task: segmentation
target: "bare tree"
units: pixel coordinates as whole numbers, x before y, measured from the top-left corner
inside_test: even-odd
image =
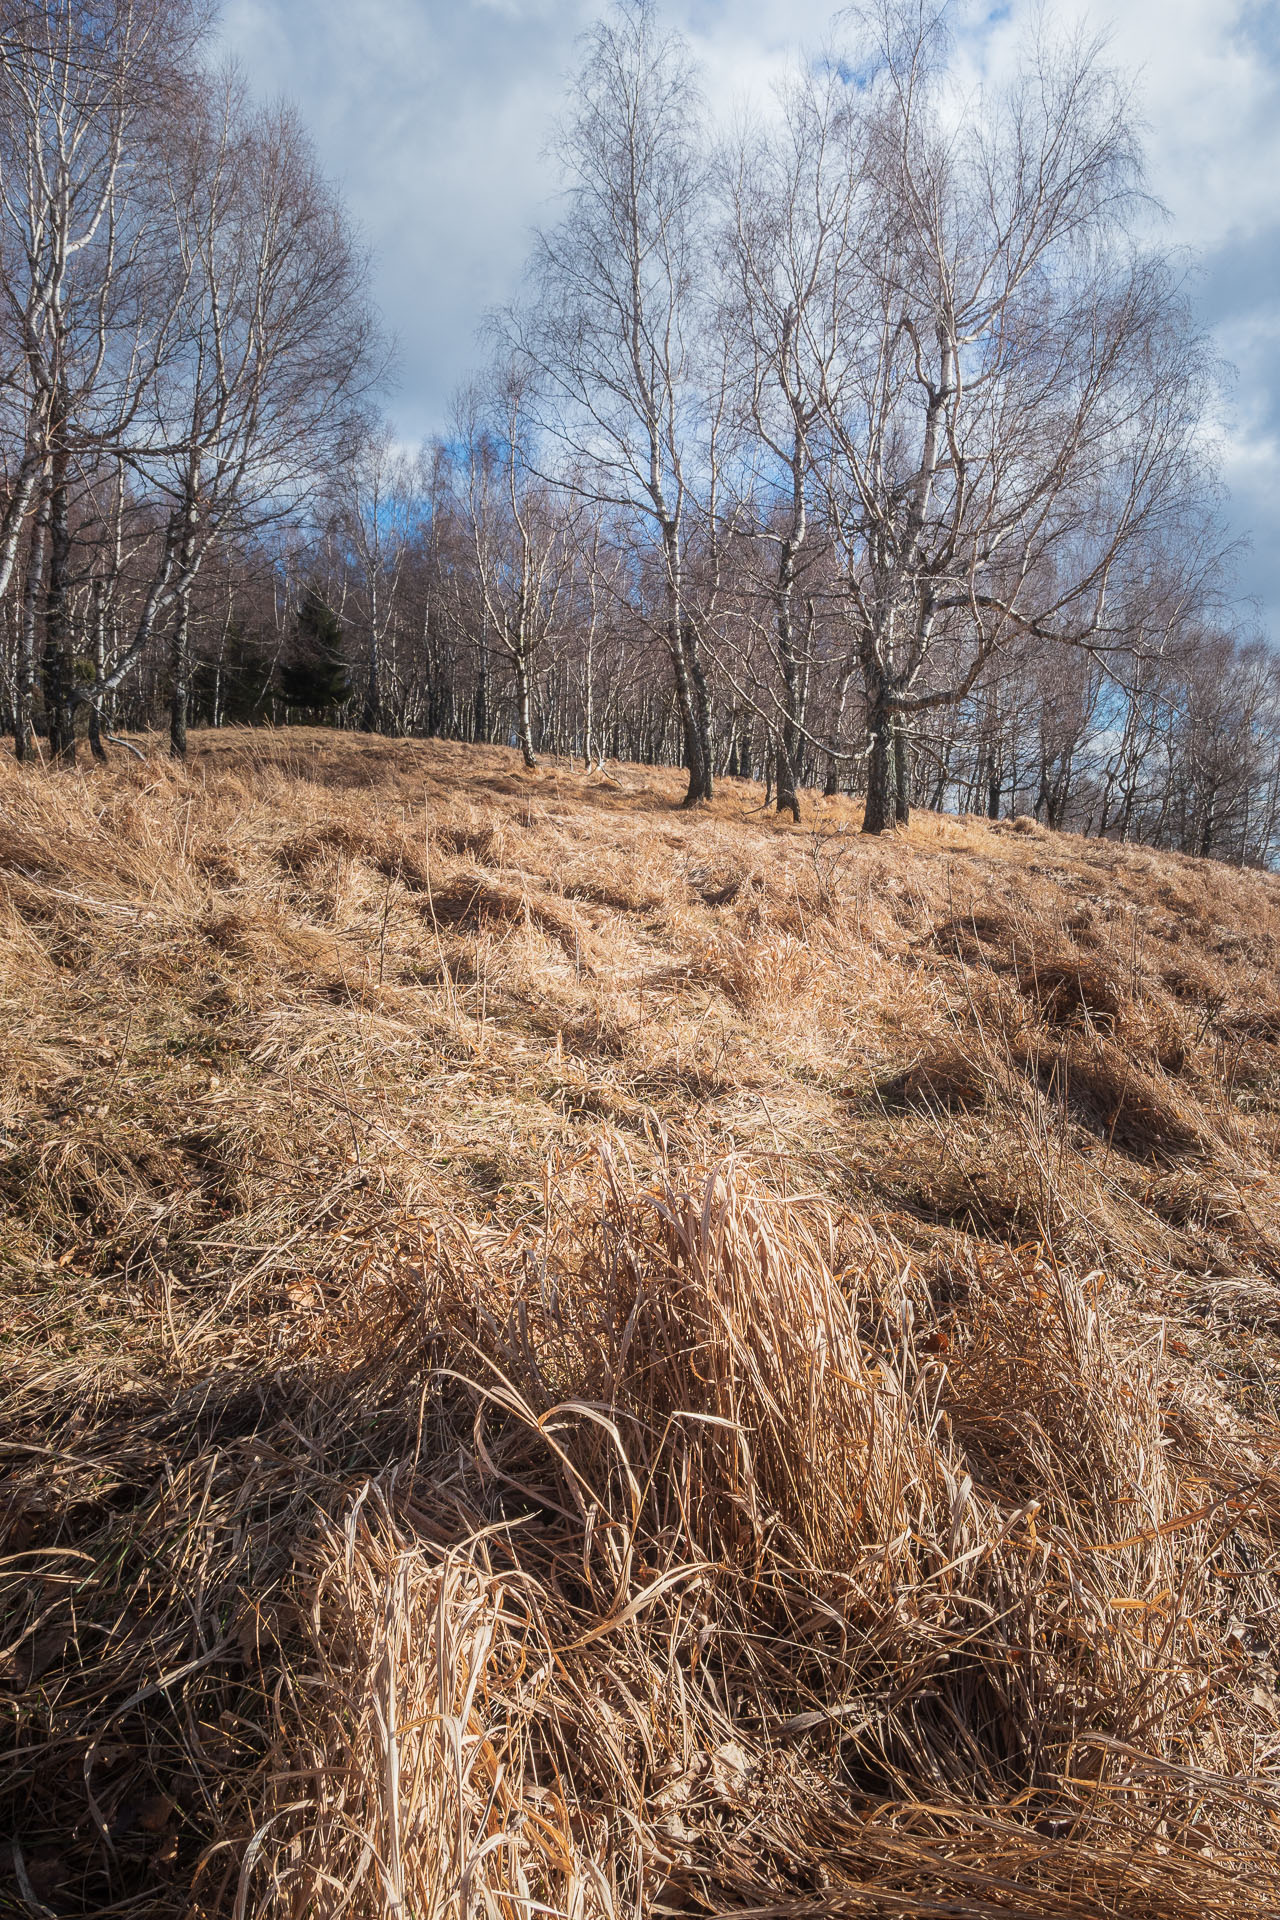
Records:
[[[404,562],[409,546],[414,508],[413,462],[396,446],[391,424],[386,421],[363,431],[346,456],[332,484],[338,503],[333,524],[349,551],[348,592],[343,595],[343,619],[355,636],[363,667],[363,690],[358,723],[364,731],[380,732],[387,723],[389,656]]]
[[[927,710],[963,699],[992,657],[1030,637],[1101,648],[1112,640],[1111,599],[1129,552],[1152,538],[1195,481],[1195,435],[1204,363],[1167,268],[1135,250],[1128,229],[1141,181],[1126,98],[1092,46],[1033,43],[1007,90],[966,104],[946,94],[946,38],[940,17],[920,0],[876,0],[849,61],[861,78],[855,137],[864,145],[855,252],[840,295],[841,354],[827,376],[815,455],[830,533],[841,559],[854,644],[866,696],[869,745],[865,830],[876,833],[906,813],[906,732]]]
[[[165,527],[129,645],[79,698],[95,702],[114,691],[145,654],[163,614],[172,610],[170,748],[178,758],[186,754],[191,590],[206,555],[217,540],[293,515],[351,445],[361,405],[382,364],[377,335],[364,295],[364,264],[331,191],[318,173],[305,136],[288,109],[249,113],[236,75],[227,74],[219,88],[187,97],[188,122],[173,131],[162,175],[181,265],[177,352],[158,364],[148,390],[149,414],[128,443],[129,462],[166,505]]]
[[[687,806],[712,797],[711,709],[689,566],[691,490],[707,428],[701,378],[699,277],[709,170],[701,136],[700,101],[683,41],[661,31],[652,0],[619,0],[592,30],[557,146],[568,184],[566,214],[560,225],[539,235],[534,249],[531,303],[508,319],[507,332],[536,375],[539,423],[564,456],[574,486],[654,551],[662,581],[655,624],[671,662],[689,778]]]
[[[536,766],[531,687],[540,657],[570,586],[573,549],[565,504],[535,472],[526,407],[530,370],[520,358],[495,363],[484,381],[474,384],[461,395],[457,411],[476,584],[485,638],[507,659],[514,679],[517,738],[526,767]]]
[[[862,157],[851,128],[846,86],[834,61],[808,69],[785,93],[779,124],[745,131],[721,164],[721,190],[726,215],[727,286],[722,315],[737,380],[737,401],[754,450],[755,485],[762,497],[756,539],[772,556],[765,596],[771,615],[768,628],[779,675],[778,713],[765,713],[775,730],[777,807],[800,819],[797,775],[813,661],[814,619],[812,599],[797,614],[797,596],[813,521],[810,502],[812,445],[843,343],[841,301],[847,274]]]
[[[170,312],[153,310],[148,296],[163,241],[129,162],[146,142],[185,62],[189,61],[207,22],[207,9],[193,0],[10,0],[0,11],[0,336],[8,367],[4,387],[6,424],[16,455],[0,527],[0,593],[8,586],[27,510],[38,493],[40,528],[28,554],[29,596],[44,599],[42,675],[47,730],[54,758],[75,759],[74,680],[70,624],[71,562],[70,497],[77,463],[122,442],[148,374],[168,349]],[[31,689],[25,669],[15,737],[20,758],[28,751]]]

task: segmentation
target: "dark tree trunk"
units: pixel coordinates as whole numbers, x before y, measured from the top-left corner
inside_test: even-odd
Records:
[[[382,731],[382,716],[380,691],[376,674],[376,663],[372,663],[361,714],[360,727],[362,731],[375,733]]]
[[[893,720],[886,703],[880,699],[872,705],[868,718],[870,749],[867,760],[866,793],[862,829],[864,833],[878,835],[893,825],[896,811],[894,768]]]
[[[686,622],[682,635],[682,641],[689,667],[689,675],[693,692],[693,711],[697,740],[697,757],[702,770],[702,785],[694,803],[710,802],[713,797],[714,753],[712,736],[710,695],[696,636]]]
[[[1047,764],[1041,762],[1040,777],[1037,795],[1033,810],[1036,821],[1040,820],[1044,811],[1050,804],[1050,797]]]
[[[49,497],[49,553],[45,600],[45,640],[42,664],[43,693],[50,754],[53,762],[71,767],[76,763],[74,662],[70,622],[69,581],[71,540],[68,493],[68,463],[66,453],[58,450],[52,458]]]
[[[776,798],[776,809],[779,813],[790,811],[795,824],[801,821],[801,809],[797,789],[793,751],[789,750],[787,735],[794,732],[788,721],[779,731],[775,760]]]
[[[802,744],[804,693],[801,674],[790,648],[790,631],[788,618],[785,641],[780,639],[785,691],[785,712],[777,736],[776,765],[776,808],[779,813],[789,811],[797,824],[802,820],[798,790],[797,767]],[[779,615],[779,633],[783,633],[783,616]]]
[[[1212,852],[1214,831],[1214,814],[1212,804],[1206,812],[1199,838],[1198,851],[1201,858],[1208,858]]]
[[[42,481],[39,501],[32,528],[20,617],[15,706],[15,756],[19,763],[28,763],[37,757],[32,725],[36,679],[36,637],[40,602],[44,587],[45,558],[50,507],[48,480]]]
[[[517,656],[514,661],[517,713],[517,735],[525,768],[532,769],[536,767],[537,761],[534,747],[531,702],[531,682],[527,663],[522,656]]]
[[[383,726],[382,699],[380,679],[380,649],[378,627],[378,607],[376,574],[372,586],[372,601],[367,656],[367,672],[366,687],[360,722],[361,731],[379,733]]]
[[[892,733],[894,789],[894,812],[896,824],[904,827],[910,823],[910,778],[909,747],[905,723],[900,715],[894,720]]]
[[[189,707],[190,667],[189,618],[189,593],[185,588],[179,595],[172,646],[172,679],[170,713],[170,755],[176,760],[185,761],[187,754],[187,734]]]
[[[670,646],[689,785],[682,807],[691,808],[710,801],[713,795],[713,780],[707,688],[694,642],[677,618]]]
[[[798,791],[798,764],[801,751],[804,710],[806,703],[805,670],[796,657],[792,612],[794,553],[792,546],[788,543],[783,546],[775,621],[784,687],[784,714],[777,736],[776,758],[777,812],[789,811],[796,823],[800,823],[801,813]]]
[[[105,610],[102,590],[100,582],[95,589],[94,602],[93,653],[95,685],[101,681],[105,672]],[[88,737],[92,758],[99,763],[106,762],[108,758],[102,737],[102,718],[100,700],[96,695],[89,702]]]
[[[182,761],[186,759],[190,688],[190,591],[196,561],[199,520],[199,472],[196,468],[188,477],[188,490],[183,516],[181,545],[179,552],[179,583],[173,636],[170,723],[170,753],[173,758]]]
[[[944,747],[940,764],[931,795],[932,811],[941,812],[945,798],[947,785],[950,778],[951,743],[949,740]]]

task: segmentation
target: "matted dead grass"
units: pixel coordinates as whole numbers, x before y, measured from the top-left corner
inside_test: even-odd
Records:
[[[63,778],[0,769],[0,1185],[5,1196],[3,1594],[9,1908],[27,1914],[201,1916],[854,1915],[1265,1916],[1279,1909],[1280,1609],[1280,1024],[1274,1018],[1280,882],[1005,824],[921,816],[904,836],[865,842],[847,801],[818,801],[799,830],[734,781],[703,816],[681,816],[677,774],[520,767],[513,753],[298,732],[199,736],[185,772],[159,758]]]

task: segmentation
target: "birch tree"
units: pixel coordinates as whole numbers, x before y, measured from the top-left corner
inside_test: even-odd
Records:
[[[95,702],[114,691],[143,657],[162,619],[171,618],[171,750],[179,758],[186,751],[190,593],[205,557],[217,540],[296,513],[352,448],[364,398],[381,367],[377,332],[364,295],[365,266],[337,202],[316,168],[307,139],[289,109],[249,112],[234,74],[189,103],[190,120],[175,132],[165,172],[166,200],[180,259],[179,351],[160,363],[148,390],[150,413],[129,444],[132,466],[165,504],[165,528],[128,647],[80,698]]]
[[[822,63],[795,80],[784,95],[779,121],[744,133],[724,157],[720,173],[728,273],[723,321],[737,378],[737,400],[751,441],[755,488],[760,496],[757,542],[771,558],[763,585],[770,616],[766,627],[780,682],[774,713],[765,712],[776,738],[776,807],[800,819],[797,773],[813,664],[814,616],[801,591],[806,556],[813,549],[812,464],[814,444],[843,344],[845,290],[854,243],[861,158],[844,80],[832,63]]]
[[[495,363],[485,380],[463,393],[457,410],[476,589],[486,641],[505,659],[514,680],[516,736],[526,768],[536,766],[532,694],[539,659],[551,636],[572,584],[573,540],[565,503],[536,472],[527,407],[529,376],[527,364],[519,360]]]
[[[70,499],[77,465],[123,442],[149,375],[169,348],[172,312],[152,301],[153,286],[167,278],[157,258],[165,243],[141,179],[141,155],[206,25],[207,10],[189,0],[9,0],[0,11],[0,333],[8,363],[3,402],[12,454],[10,486],[0,521],[0,593],[8,586],[27,514],[37,500],[37,527],[28,556],[28,600],[43,605],[42,683],[50,751],[60,761],[75,758],[73,649],[70,623],[71,557]],[[31,675],[26,661],[15,736],[19,758],[29,751]]]
[[[529,303],[508,320],[508,333],[535,375],[539,423],[559,452],[571,482],[598,512],[615,514],[637,542],[636,568],[655,561],[661,580],[655,626],[673,673],[689,782],[686,806],[712,798],[711,706],[690,561],[693,493],[706,440],[702,350],[703,306],[698,274],[705,263],[709,174],[702,129],[702,105],[683,41],[662,30],[652,0],[620,0],[587,34],[587,50],[556,145],[566,180],[566,211],[561,223],[535,239]]]
[[[830,535],[841,559],[850,622],[866,700],[869,741],[864,830],[878,832],[906,813],[904,766],[909,728],[928,710],[963,698],[995,655],[1028,638],[1105,648],[1114,637],[1109,611],[1129,553],[1153,539],[1196,481],[1196,434],[1204,392],[1203,359],[1169,269],[1137,249],[1131,232],[1142,181],[1127,99],[1092,47],[1033,42],[1010,86],[963,103],[947,93],[945,22],[916,0],[877,0],[847,61],[859,77],[859,139],[866,153],[857,208],[857,249],[841,295],[842,354],[825,378],[822,430],[815,457]]]

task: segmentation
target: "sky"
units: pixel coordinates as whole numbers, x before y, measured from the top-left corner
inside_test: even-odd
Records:
[[[576,37],[599,10],[598,0],[225,0],[219,38],[260,96],[293,101],[372,252],[372,294],[398,344],[398,377],[387,407],[400,439],[413,443],[445,428],[453,391],[483,353],[476,336],[485,311],[516,293],[533,225],[554,219],[556,182],[545,144],[576,57]],[[1224,396],[1216,426],[1230,535],[1247,543],[1236,567],[1243,614],[1280,639],[1280,7],[1275,0],[1047,0],[1051,20],[1107,37],[1109,59],[1134,77],[1153,191],[1166,210],[1160,236],[1190,260],[1195,308],[1226,368]],[[766,102],[795,53],[829,38],[832,0],[665,0],[664,17],[685,34],[716,108]],[[1010,61],[1037,0],[956,0],[964,57],[976,72],[998,73]]]

